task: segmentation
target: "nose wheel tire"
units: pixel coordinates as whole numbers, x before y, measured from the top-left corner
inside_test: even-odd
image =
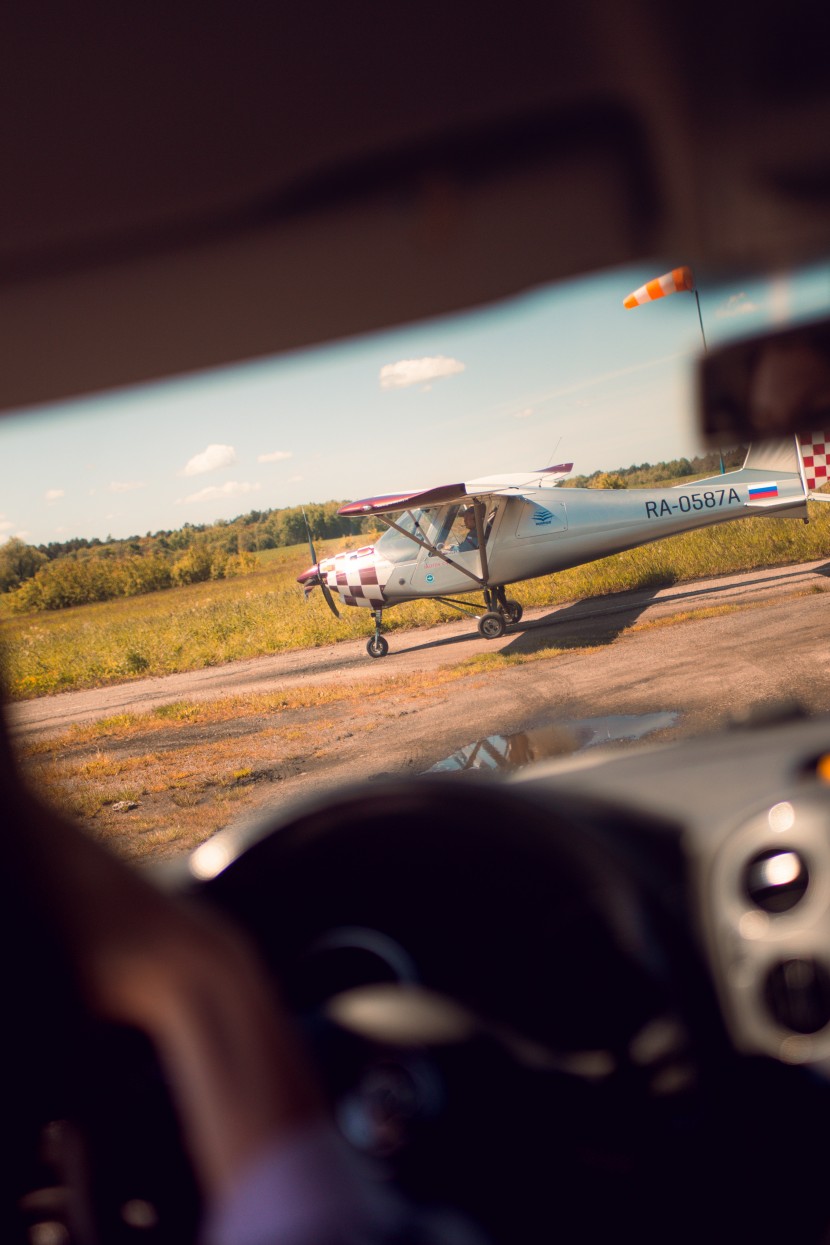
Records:
[[[478,625],[479,632],[485,639],[497,639],[503,635],[506,627],[506,623],[502,614],[495,611],[488,611],[479,618]]]
[[[507,599],[504,604],[504,612],[506,613],[507,621],[512,624],[518,623],[521,619],[523,615],[523,607],[519,602],[514,599]]]
[[[375,658],[380,658],[386,656],[389,650],[389,646],[387,641],[383,635],[375,635],[370,638],[367,644],[367,651],[370,657]]]

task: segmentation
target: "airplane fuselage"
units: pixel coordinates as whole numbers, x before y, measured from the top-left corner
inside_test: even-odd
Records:
[[[488,569],[491,582],[505,584],[560,571],[686,531],[762,513],[762,507],[750,495],[751,484],[744,482],[729,483],[729,475],[725,475],[676,488],[647,490],[541,489],[508,500],[498,529],[492,532]],[[806,516],[803,491],[798,481],[777,481],[775,514],[799,512]],[[780,506],[790,492],[792,511]],[[546,511],[552,518],[546,522]]]
[[[462,549],[438,539],[450,522],[452,506],[439,506],[412,513],[419,517],[412,536],[390,529],[373,545],[321,560],[318,569],[342,604],[362,606],[376,610],[414,599],[447,596],[543,576],[693,529],[765,513],[806,518],[805,493],[799,477],[742,470],[671,488],[643,490],[606,490],[553,487],[525,488],[511,495],[494,495],[486,501],[489,517],[483,560],[478,549]]]

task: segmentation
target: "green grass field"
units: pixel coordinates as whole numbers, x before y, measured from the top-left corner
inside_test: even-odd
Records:
[[[0,597],[0,648],[6,692],[13,700],[206,667],[287,650],[315,647],[369,634],[372,620],[368,610],[342,609],[340,621],[333,619],[318,591],[307,605],[295,577],[310,563],[306,545],[257,553],[255,570],[246,575],[53,612],[22,615],[3,614]],[[830,554],[830,507],[811,504],[809,525],[796,520],[750,518],[671,538],[565,572],[516,585],[510,592],[526,606],[545,606],[635,588],[667,586],[677,582],[760,567],[820,559]],[[383,619],[387,630],[429,625],[457,616],[456,612],[437,603],[417,602],[390,610]],[[366,535],[319,543],[318,556],[369,542]]]

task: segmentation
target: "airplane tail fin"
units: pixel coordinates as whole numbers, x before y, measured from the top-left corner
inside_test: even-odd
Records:
[[[743,467],[734,476],[749,479],[748,473],[762,473],[777,477],[784,475],[799,475],[806,499],[830,503],[830,494],[817,491],[830,481],[830,432],[814,431],[797,435],[778,441],[764,442],[750,446]]]
[[[739,472],[731,473],[734,477],[750,471],[779,476],[784,474],[800,476],[806,497],[822,501],[830,499],[830,494],[816,492],[824,485],[830,483],[830,432],[814,431],[775,441],[771,441],[750,445],[745,461]]]
[[[808,490],[808,486],[804,478],[800,449],[796,437],[791,437],[780,440],[766,441],[750,445],[742,467],[724,475],[711,477],[705,481],[698,481],[697,484],[708,483],[716,484],[726,478],[732,483],[753,483],[764,477],[778,478],[785,477],[797,477],[801,482],[806,497]]]
[[[704,483],[713,486],[729,481],[730,485],[745,484],[749,486],[749,505],[760,513],[774,517],[783,510],[787,511],[786,517],[808,519],[806,502],[812,491],[805,476],[805,461],[802,457],[802,447],[795,436],[778,440],[766,441],[750,445],[741,469],[695,483],[698,488]],[[784,493],[779,494],[778,484],[789,484]]]
[[[830,482],[830,465],[827,460],[830,456],[830,434],[822,431],[815,431],[808,433],[800,433],[795,438],[804,484],[808,494],[815,501],[830,501],[830,494],[817,492],[822,486]]]
[[[747,473],[761,472],[771,476],[794,475],[803,476],[798,444],[796,437],[790,437],[779,440],[765,441],[750,445],[741,470],[729,474],[742,477]]]

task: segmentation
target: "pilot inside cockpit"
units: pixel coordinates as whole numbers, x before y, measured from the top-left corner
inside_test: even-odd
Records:
[[[479,549],[479,533],[477,523],[475,503],[462,508],[453,507],[450,512],[450,522],[445,523],[446,536],[443,541],[436,542],[439,548],[444,548],[446,552],[462,553]],[[496,506],[490,512],[484,525],[484,540],[487,544],[497,511]]]
[[[479,544],[475,508],[471,505],[466,508],[462,515],[462,522],[466,531],[464,537],[457,545],[453,546],[454,551],[463,552],[479,549]]]

